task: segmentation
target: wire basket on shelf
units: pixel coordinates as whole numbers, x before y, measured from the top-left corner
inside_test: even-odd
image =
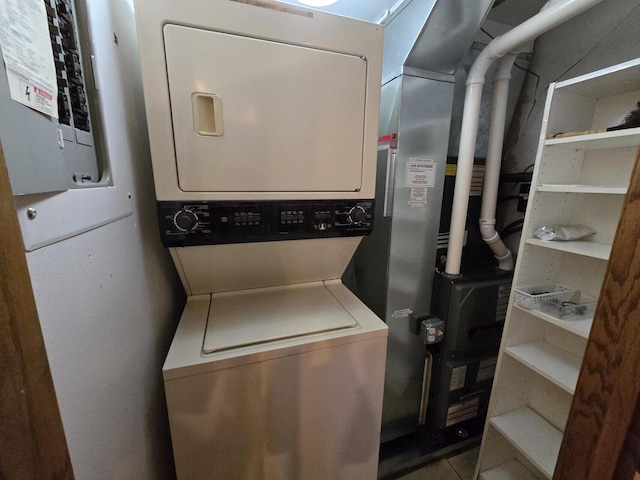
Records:
[[[570,300],[575,294],[575,289],[570,288],[559,285],[535,285],[529,286],[514,287],[515,295],[515,302],[522,307],[529,309],[539,309],[541,304],[542,300],[557,300],[561,302]]]

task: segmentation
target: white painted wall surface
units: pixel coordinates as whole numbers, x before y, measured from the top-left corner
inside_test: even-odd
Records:
[[[604,0],[602,3],[540,37],[535,42],[533,60],[528,68],[540,76],[539,84],[536,90],[536,77],[528,75],[505,142],[504,151],[509,153],[503,161],[503,172],[511,173],[521,171],[535,161],[544,107],[549,83],[567,79],[640,57],[640,2],[636,0]],[[499,224],[506,225],[522,215],[515,212],[515,200],[502,204],[499,213]],[[518,248],[519,235],[513,235],[504,243],[515,252]],[[517,193],[519,190],[507,191],[510,185],[501,194]],[[629,111],[636,106],[629,105]]]
[[[133,215],[88,232],[28,253],[27,257],[44,338],[76,479],[160,479],[173,477],[173,465],[161,372],[161,368],[184,303],[184,295],[168,253],[160,243],[157,223],[132,5],[127,0],[91,0],[89,4],[92,21],[101,25],[92,31],[98,52],[98,73],[104,104],[108,149],[114,165],[114,181],[127,186],[132,195]]]

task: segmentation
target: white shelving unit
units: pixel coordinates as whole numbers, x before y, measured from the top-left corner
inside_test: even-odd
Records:
[[[585,315],[585,317],[578,320],[562,320],[545,313],[538,310],[527,310],[514,303],[513,308],[522,311],[531,316],[541,319],[546,322],[561,328],[577,335],[585,339],[588,339],[590,333],[593,320],[593,315]]]
[[[531,245],[535,245],[544,248],[595,258],[604,260],[608,260],[610,254],[611,248],[610,244],[586,241],[575,241],[551,242],[534,238],[526,238],[526,244]]]
[[[556,133],[601,130],[621,123],[640,99],[640,58],[632,61],[577,78],[550,85],[546,103],[532,186],[514,278],[514,286],[559,284],[579,290],[585,296],[595,298],[599,296],[618,221],[640,140],[640,128],[548,139]],[[592,313],[573,320],[561,319],[537,310],[530,310],[515,304],[511,294],[486,426],[475,478],[483,480],[534,479],[552,479],[572,398],[593,319]],[[534,237],[533,232],[541,226],[583,224],[594,228],[597,233],[580,241],[544,241]]]
[[[562,439],[562,433],[542,417],[529,408],[523,408],[491,418],[489,422],[512,443],[537,467],[550,479],[552,475]]]
[[[536,480],[536,478],[524,467],[516,459],[493,468],[485,472],[480,475],[480,480]]]
[[[572,394],[575,392],[581,362],[580,358],[544,340],[536,340],[536,341],[505,348],[507,354],[516,359],[556,385]]]
[[[586,185],[553,185],[540,185],[535,188],[536,191],[541,192],[573,193],[602,194],[625,195],[627,192],[627,188],[621,187],[606,187]]]

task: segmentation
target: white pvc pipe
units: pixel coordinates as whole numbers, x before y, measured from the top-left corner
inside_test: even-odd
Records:
[[[470,70],[466,83],[467,87],[464,107],[454,195],[451,220],[449,245],[445,272],[456,276],[460,273],[460,269],[469,196],[482,91],[487,70],[495,60],[531,41],[547,31],[601,2],[603,0],[568,0],[562,1],[554,0],[547,3],[538,14],[501,36],[491,41],[476,60]]]
[[[456,275],[460,272],[469,194],[471,185],[473,164],[478,123],[480,110],[483,85],[478,83],[467,85],[461,130],[461,135],[456,173],[455,186],[449,234],[449,240],[445,272]]]
[[[498,60],[493,79],[493,94],[492,98],[487,150],[483,188],[481,212],[479,222],[481,235],[483,239],[492,250],[498,262],[498,267],[502,270],[512,271],[514,266],[513,256],[505,245],[496,231],[496,212],[504,135],[511,70],[517,55],[510,53]]]

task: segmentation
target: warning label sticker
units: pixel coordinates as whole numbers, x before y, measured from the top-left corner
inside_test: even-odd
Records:
[[[406,309],[397,310],[393,312],[392,317],[396,319],[404,318],[408,317],[411,313],[413,313],[411,309],[410,308],[406,308]]]
[[[408,204],[412,207],[417,207],[415,208],[424,207],[427,203],[427,187],[412,187],[411,189],[410,198]]]
[[[47,91],[40,88],[32,83],[25,82],[24,80],[20,79],[21,103],[41,112],[51,116],[55,116],[57,111],[54,111],[53,96]]]
[[[474,417],[478,415],[479,409],[479,397],[475,397],[475,398],[458,403],[450,405],[447,411],[446,427],[448,427],[455,424]]]
[[[432,159],[419,159],[411,158],[406,165],[405,187],[435,187],[435,181],[436,165]]]
[[[476,382],[480,382],[494,377],[496,368],[497,360],[497,356],[495,356],[490,358],[482,360],[479,364],[479,368],[477,373]]]
[[[467,369],[467,365],[457,367],[452,370],[452,374],[451,379],[449,391],[452,391],[460,389],[464,387],[466,377]]]

